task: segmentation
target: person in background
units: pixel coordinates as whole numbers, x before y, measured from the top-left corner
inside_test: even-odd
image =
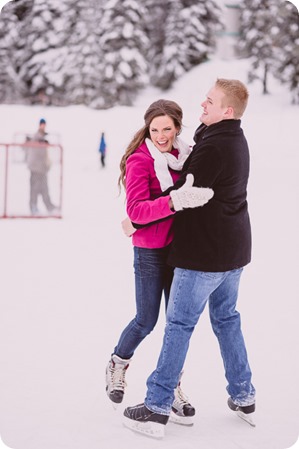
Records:
[[[30,210],[32,215],[36,215],[40,214],[37,203],[40,194],[46,208],[49,213],[53,213],[57,208],[52,202],[50,197],[48,185],[48,172],[50,168],[50,162],[48,154],[46,135],[46,121],[43,117],[39,122],[39,126],[35,135],[33,136],[32,141],[37,143],[38,145],[27,147],[27,154],[26,159],[27,165],[30,171]]]
[[[136,315],[124,329],[112,354],[106,369],[106,393],[114,405],[122,402],[126,386],[125,375],[137,347],[154,328],[158,319],[163,292],[167,306],[173,274],[173,269],[167,264],[167,260],[173,236],[172,224],[175,213],[185,208],[203,206],[214,193],[209,189],[193,187],[189,179],[182,188],[176,191],[174,196],[169,195],[159,198],[157,197],[177,180],[184,163],[190,152],[190,147],[178,137],[182,127],[182,110],[178,104],[172,101],[161,99],[151,104],[144,115],[144,125],[134,136],[121,160],[119,184],[123,184],[126,190],[127,212],[129,219],[136,223],[145,224],[153,221],[157,222],[136,231],[132,237],[134,249]],[[191,424],[196,410],[189,402],[182,390],[178,379],[172,404],[173,420],[182,424]]]
[[[251,261],[251,231],[247,200],[247,186],[249,174],[249,152],[248,145],[241,126],[241,118],[246,108],[249,96],[246,86],[238,80],[218,79],[208,93],[202,104],[203,111],[200,119],[202,123],[195,132],[193,150],[184,165],[182,174],[192,173],[194,177],[194,185],[204,185],[214,189],[214,197],[203,208],[189,209],[176,216],[174,226],[174,237],[167,263],[175,267],[167,311],[166,324],[163,343],[155,371],[147,378],[147,391],[144,403],[124,409],[124,424],[131,429],[150,436],[163,437],[175,396],[174,392],[186,357],[192,333],[207,303],[209,303],[210,318],[213,330],[218,340],[227,380],[228,406],[250,422],[249,415],[255,411],[255,389],[251,381],[252,377],[241,327],[240,315],[236,308],[239,284],[243,268]],[[179,187],[184,180],[180,180],[174,187]]]
[[[99,147],[100,161],[102,167],[104,168],[105,166],[106,148],[106,144],[104,132],[102,132],[101,135],[100,143]]]

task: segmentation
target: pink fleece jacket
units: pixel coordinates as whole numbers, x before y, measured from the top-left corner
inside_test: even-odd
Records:
[[[154,160],[144,142],[127,160],[126,169],[126,183],[127,213],[132,222],[139,224],[145,224],[168,217],[170,218],[137,230],[132,237],[132,241],[134,246],[146,248],[161,248],[166,246],[171,243],[173,236],[172,228],[174,211],[171,210],[169,206],[170,195],[158,198],[157,197],[162,191],[154,169]],[[180,173],[169,169],[171,175],[174,182],[179,178]],[[177,150],[172,150],[173,155],[178,155]]]

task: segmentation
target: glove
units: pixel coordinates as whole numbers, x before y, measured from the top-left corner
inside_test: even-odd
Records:
[[[209,188],[195,187],[193,186],[194,178],[193,174],[188,174],[185,182],[183,186],[177,190],[170,191],[170,196],[172,201],[174,210],[176,211],[180,211],[186,208],[193,208],[197,207],[202,206],[208,202],[212,198],[214,194],[213,190]]]
[[[128,217],[121,222],[121,223],[123,231],[127,237],[131,237],[132,235],[136,230],[137,229],[133,227],[131,220]]]

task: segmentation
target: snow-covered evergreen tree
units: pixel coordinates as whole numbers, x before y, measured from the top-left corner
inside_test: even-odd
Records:
[[[148,63],[147,59],[148,47],[148,38],[144,30],[144,17],[146,17],[142,3],[135,0],[110,0],[103,6],[103,13],[99,25],[101,32],[100,40],[99,41],[103,57],[103,73],[100,74],[102,83],[101,92],[101,96],[98,100],[96,106],[99,107],[110,107],[116,104],[123,105],[130,105],[138,92],[143,87],[148,83]]]
[[[161,35],[160,48],[155,49],[157,52],[152,59],[153,63],[151,70],[151,81],[154,85],[163,89],[168,89],[174,80],[180,77],[184,72],[184,56],[188,43],[183,41],[183,45],[184,47],[181,53],[181,46],[180,46],[184,25],[180,18],[180,14],[183,9],[182,0],[167,0],[167,13],[163,19],[164,23],[161,29],[163,30],[163,35]]]
[[[5,55],[11,60],[10,77],[15,93],[20,93],[19,98],[31,103],[42,103],[60,105],[75,103],[90,104],[98,94],[100,79],[98,73],[99,67],[98,63],[101,59],[97,35],[99,18],[97,13],[101,0],[88,0],[84,1],[64,0],[17,0],[7,5],[11,5],[10,16],[4,17],[2,13],[4,26],[3,32],[6,36],[9,43],[3,51],[3,62]],[[0,67],[0,77],[7,73]],[[14,19],[14,27],[9,28],[9,24]],[[4,44],[1,39],[0,50]]]
[[[150,61],[149,68],[150,83],[155,84],[156,74],[157,70],[160,66],[162,59],[163,52],[165,41],[165,25],[169,10],[171,6],[171,0],[164,0],[162,4],[160,0],[144,0],[144,5],[146,9],[146,18],[144,25],[149,40],[148,59]]]
[[[238,48],[241,53],[251,58],[252,62],[251,69],[248,75],[249,82],[258,79],[262,82],[264,95],[268,93],[268,75],[275,60],[273,43],[276,38],[277,32],[277,18],[279,3],[277,0],[243,0],[241,7],[240,27],[241,35],[238,44]]]
[[[155,0],[15,0],[5,6],[0,20],[0,82],[0,101],[52,104],[56,105],[83,104],[98,108],[107,108],[117,104],[130,105],[140,89],[151,81],[166,89],[183,73],[207,58],[214,39],[218,21],[216,0],[165,0],[162,4]]]
[[[34,0],[33,5],[22,24],[21,32],[26,34],[26,39],[27,43],[26,48],[29,55],[24,64],[21,70],[21,76],[28,86],[28,93],[31,103],[42,103],[64,105],[69,104],[65,94],[65,84],[67,75],[66,70],[66,60],[68,52],[68,42],[74,26],[76,17],[76,11],[74,4],[71,0],[46,0]]]
[[[101,29],[100,24],[102,13],[102,2],[98,0],[77,0],[76,5],[76,17],[68,40],[67,49],[68,50],[65,63],[64,71],[66,80],[65,87],[67,93],[68,101],[72,104],[84,104],[90,106],[96,106],[98,100],[101,96],[102,77],[103,69],[103,56],[100,44]]]
[[[6,5],[2,10],[0,17],[0,103],[12,102],[16,98],[13,80],[11,74],[13,68],[13,64],[10,58],[11,54],[10,49],[10,45],[13,39],[14,33],[16,39],[16,28],[17,16],[11,13],[11,6]]]
[[[275,61],[275,75],[279,80],[287,85],[292,95],[292,103],[299,104],[299,16],[297,8],[290,2],[286,1],[281,4],[279,9],[279,13],[277,17],[278,24],[277,29],[277,36],[274,43]]]
[[[215,39],[217,31],[220,29],[220,10],[215,1],[183,0],[168,0],[167,14],[165,20],[164,29],[164,41],[162,54],[153,60],[158,62],[154,68],[154,72],[152,76],[152,81],[155,85],[167,90],[177,78],[196,65],[207,60],[208,56],[215,46]]]
[[[248,75],[249,82],[257,79],[261,81],[263,86],[263,93],[268,93],[268,74],[271,73],[283,82],[287,84],[292,92],[294,102],[298,102],[299,58],[299,16],[297,10],[293,4],[289,2],[279,2],[276,0],[243,0],[241,7],[241,36],[238,45],[238,49],[252,60],[251,69]]]
[[[14,0],[16,1],[7,3],[2,10],[0,17],[0,31],[1,35],[0,44],[1,60],[0,64],[1,92],[1,101],[6,102],[26,102],[27,88],[26,82],[22,78],[22,70],[26,62],[32,54],[31,50],[27,45],[27,32],[23,29],[23,24],[33,4],[33,0]]]

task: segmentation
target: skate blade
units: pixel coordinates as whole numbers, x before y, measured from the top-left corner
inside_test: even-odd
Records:
[[[255,427],[256,427],[256,425],[252,419],[249,415],[250,414],[246,414],[241,411],[236,411],[237,416],[249,424],[250,426]]]
[[[112,408],[116,411],[116,409],[117,411],[120,405],[120,403],[115,403],[111,401]]]
[[[111,400],[111,397],[110,399],[109,394],[107,394],[109,399],[109,401],[112,407],[115,411],[118,410],[119,406],[123,403],[119,402],[121,403],[117,403]]]
[[[172,411],[171,411],[169,419],[169,422],[185,426],[193,426],[194,422],[194,416],[186,416],[188,417],[178,415]]]
[[[157,423],[151,422],[142,422],[136,421],[126,417],[124,417],[123,421],[123,425],[127,428],[137,433],[139,433],[152,438],[158,439],[162,439],[165,435],[165,425]]]
[[[110,404],[111,404],[111,406],[115,411],[118,410],[118,409],[121,404],[122,403],[116,403],[112,401],[109,397],[110,396],[108,396]]]

